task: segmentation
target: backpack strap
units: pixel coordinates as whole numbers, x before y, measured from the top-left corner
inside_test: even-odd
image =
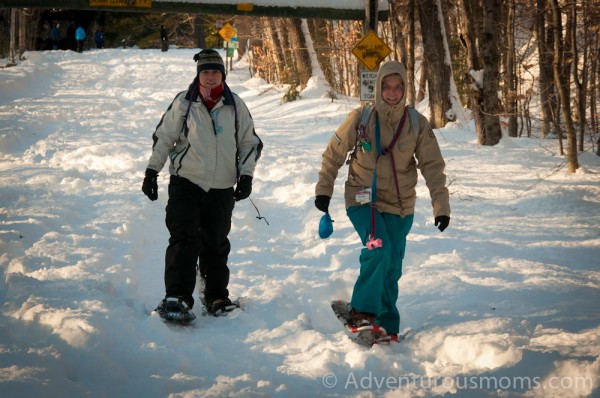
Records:
[[[413,133],[415,140],[419,139],[418,138],[419,132],[419,114],[417,110],[413,107],[409,106],[404,107],[407,109],[411,125],[411,129]]]
[[[364,131],[368,125],[368,122],[372,113],[374,106],[371,104],[368,104],[364,105],[361,111],[361,116],[359,122],[357,126],[357,133],[364,133]]]
[[[370,143],[368,139],[366,139],[366,131],[368,126],[369,120],[373,112],[374,108],[374,104],[365,104],[361,110],[361,114],[358,122],[356,126],[356,137],[355,144],[352,150],[350,151],[346,160],[346,164],[349,164],[352,158],[354,157],[357,150],[370,150]]]

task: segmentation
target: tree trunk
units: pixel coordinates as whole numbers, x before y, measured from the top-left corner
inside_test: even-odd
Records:
[[[484,136],[483,130],[484,126],[483,113],[482,114],[483,102],[482,81],[476,77],[480,69],[479,54],[476,44],[476,33],[474,25],[474,19],[476,15],[474,12],[474,4],[473,0],[461,0],[459,5],[462,16],[463,30],[465,33],[463,37],[467,52],[467,66],[469,70],[468,78],[470,82],[470,89],[471,104],[477,137]]]
[[[423,0],[418,3],[419,9],[419,17],[424,50],[424,56],[426,60],[428,69],[428,88],[430,108],[431,113],[430,122],[433,128],[440,128],[445,126],[448,121],[448,112],[451,108],[450,93],[450,79],[452,79],[451,69],[449,61],[446,57],[441,55],[446,54],[443,30],[443,16],[439,15],[440,8],[437,0]]]
[[[573,173],[577,171],[578,165],[576,142],[576,137],[571,115],[570,104],[570,93],[564,68],[563,50],[561,14],[561,9],[557,0],[550,0],[553,21],[554,35],[554,55],[553,66],[554,76],[560,99],[562,112],[567,132],[568,157],[568,172]]]
[[[16,38],[16,23],[17,9],[11,7],[10,16],[11,19],[10,24],[10,41],[9,56],[9,60],[8,65],[12,65],[12,66],[16,65],[16,51],[15,47],[16,43],[15,44]]]
[[[506,41],[508,45],[506,55],[506,81],[505,100],[507,104],[508,120],[509,118],[508,129],[508,135],[511,137],[517,137],[517,112],[518,106],[516,66],[515,41],[515,0],[509,0],[507,7],[507,22]]]
[[[200,14],[196,14],[194,18],[194,32],[196,40],[196,46],[202,49],[206,48],[205,25],[205,20],[204,16]]]
[[[311,76],[312,67],[311,66],[310,58],[302,29],[302,19],[294,19],[288,21],[288,34],[291,51],[292,50],[294,65],[293,65],[298,83],[303,90],[306,87],[307,83]]]
[[[391,50],[392,48],[393,59],[397,61],[401,58],[399,58],[398,49],[400,48],[401,38],[399,34],[400,29],[399,27],[403,26],[400,22],[397,10],[398,6],[397,4],[397,0],[389,0],[388,4],[389,18],[390,34],[391,32],[392,43]]]
[[[597,156],[600,156],[600,124],[598,121],[598,111],[597,107],[598,95],[600,92],[600,86],[598,83],[600,76],[600,61],[597,56],[592,58],[591,65],[589,94],[590,92],[590,123],[591,135],[595,135],[596,139],[596,148],[595,152]],[[594,42],[594,46],[592,47],[593,53],[598,54],[600,51],[599,41],[600,43],[600,32],[595,32]]]
[[[236,16],[234,20],[238,38],[238,47],[237,51],[238,55],[238,60],[245,55],[248,50],[248,44],[250,40],[251,36],[251,28],[253,19],[246,16]]]
[[[406,39],[407,59],[406,67],[407,71],[407,78],[408,82],[407,87],[407,103],[414,107],[416,102],[415,81],[415,0],[408,0],[407,11],[407,17],[406,21],[407,27],[407,35]]]
[[[292,59],[293,55],[291,51],[292,47],[289,42],[289,28],[286,26],[292,21],[288,19],[284,20],[283,18],[270,18],[271,24],[273,27],[273,44],[276,46],[270,50],[277,52],[280,64],[279,71],[279,83],[288,83],[293,80],[290,75],[290,69],[293,63]],[[294,83],[298,83],[296,80]]]
[[[416,100],[417,104],[418,103],[424,100],[426,94],[425,93],[427,85],[428,76],[427,63],[425,58],[423,58],[421,64],[421,70],[419,80],[418,92]]]
[[[26,13],[26,9],[20,9],[18,13],[19,20],[18,27],[19,32],[18,49],[18,59],[23,61],[23,55],[27,49],[27,28]]]
[[[483,145],[494,145],[498,144],[501,138],[501,129],[499,117],[499,98],[498,100],[499,78],[500,52],[498,47],[499,39],[499,29],[497,25],[500,15],[500,0],[484,0],[484,23],[482,37],[479,43],[482,43],[483,69],[483,85],[484,125],[483,132],[484,136],[479,136],[479,143]]]
[[[572,48],[571,52],[573,55],[572,76],[576,91],[576,107],[579,131],[578,150],[583,152],[584,148],[584,140],[586,121],[586,92],[585,88],[587,85],[587,70],[586,66],[587,62],[588,34],[588,30],[586,28],[583,34],[583,59],[582,63],[584,66],[582,72],[582,80],[579,79],[579,67],[576,34],[576,26],[574,26],[571,31],[571,44]],[[573,26],[577,19],[576,3],[574,2],[569,6],[573,21]]]
[[[267,37],[265,45],[265,50],[270,56],[272,63],[269,67],[269,75],[267,78],[267,82],[276,82],[282,80],[283,73],[282,68],[284,63],[282,57],[282,53],[280,52],[281,46],[278,42],[273,27],[274,21],[270,18],[263,18],[265,30]]]
[[[539,90],[541,109],[541,136],[545,137],[549,135],[551,131],[551,122],[554,120],[553,115],[552,106],[554,94],[554,90],[552,73],[551,52],[548,46],[549,37],[546,27],[545,8],[546,0],[537,0],[536,7],[536,31],[538,52],[539,64]]]

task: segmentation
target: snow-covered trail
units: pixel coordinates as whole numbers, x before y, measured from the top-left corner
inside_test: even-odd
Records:
[[[163,259],[168,237],[164,222],[168,178],[166,169],[160,174],[159,201],[150,203],[140,190],[153,130],[176,93],[186,88],[194,76],[193,50],[171,50],[166,53],[151,50],[115,49],[78,54],[71,52],[27,53],[28,60],[18,67],[0,71],[0,270],[0,396],[224,396],[381,396],[400,397],[454,395],[461,397],[504,396],[593,396],[600,381],[599,274],[597,260],[600,250],[600,162],[591,154],[581,155],[582,168],[575,176],[565,173],[553,141],[503,138],[500,145],[490,148],[477,146],[472,132],[457,123],[436,132],[447,163],[453,213],[450,228],[441,235],[434,226],[426,186],[419,184],[416,217],[408,245],[398,303],[404,326],[414,328],[413,336],[401,345],[366,350],[349,341],[328,308],[331,298],[349,298],[357,273],[358,241],[343,208],[343,169],[331,205],[335,231],[331,238],[321,241],[316,234],[320,213],[313,207],[313,194],[322,151],[335,128],[358,103],[356,99],[322,99],[316,89],[299,101],[282,105],[283,89],[249,77],[247,65],[240,61],[226,79],[230,86],[246,100],[266,149],[256,171],[252,199],[269,224],[256,218],[257,212],[248,200],[236,204],[232,240],[230,293],[244,298],[247,310],[233,318],[199,318],[193,329],[169,328],[149,313],[163,296]]]

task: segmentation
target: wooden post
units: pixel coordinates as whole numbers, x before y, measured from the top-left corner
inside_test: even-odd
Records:
[[[367,34],[369,30],[373,30],[377,34],[378,12],[378,5],[377,0],[365,0],[365,22],[363,30],[363,34]]]
[[[229,65],[228,61],[229,55],[229,41],[226,41],[225,56],[225,67],[226,71],[230,71],[232,69],[227,65]]]

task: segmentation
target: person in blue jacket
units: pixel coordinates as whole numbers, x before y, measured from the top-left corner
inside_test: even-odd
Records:
[[[76,28],[75,36],[77,43],[77,52],[81,53],[83,51],[83,47],[85,39],[86,39],[86,35],[85,31],[81,25],[79,25],[77,29]]]

